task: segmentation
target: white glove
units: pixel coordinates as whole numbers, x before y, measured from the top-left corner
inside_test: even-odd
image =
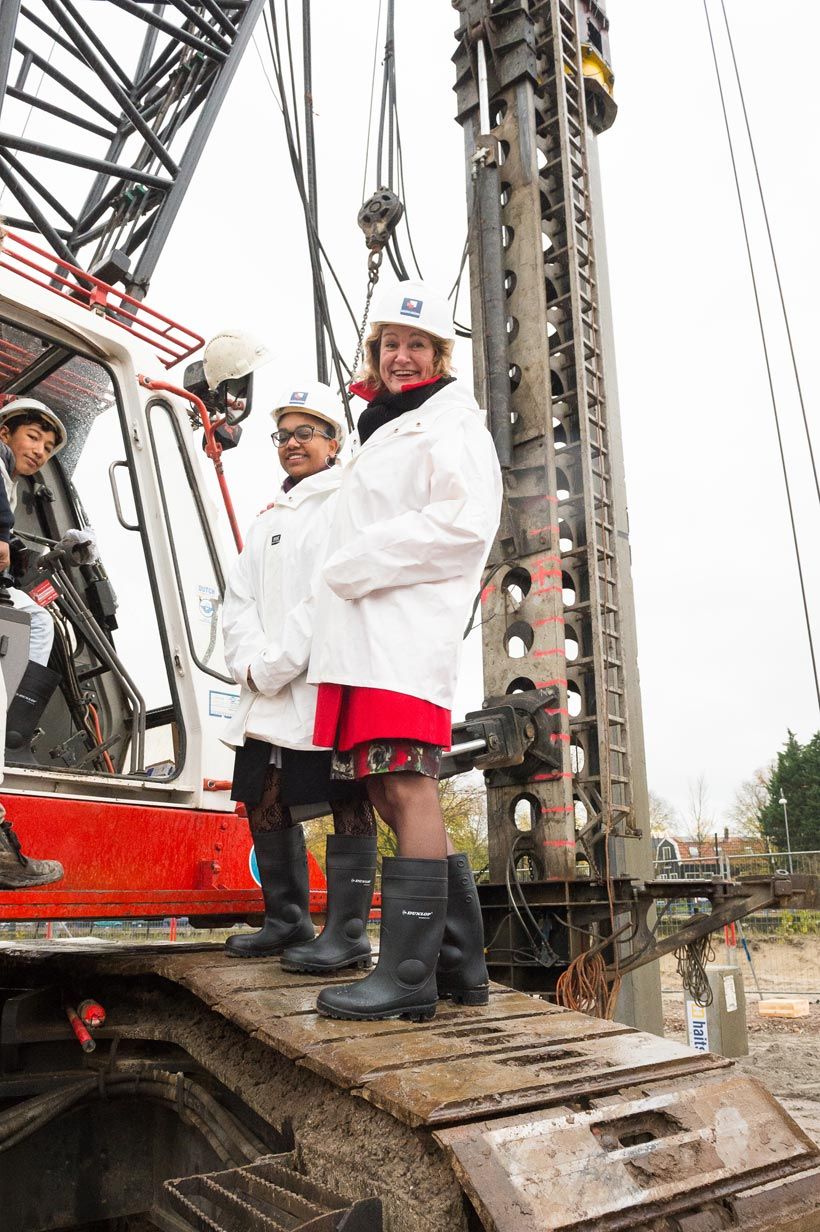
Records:
[[[74,564],[83,565],[93,565],[99,560],[99,556],[96,535],[93,528],[87,527],[82,529],[72,528],[65,532],[57,547],[69,555]]]

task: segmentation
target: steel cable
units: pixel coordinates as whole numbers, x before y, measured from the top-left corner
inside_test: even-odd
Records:
[[[728,17],[725,6],[724,0],[720,1],[746,130],[759,194],[785,328],[790,356],[817,496],[820,503],[820,485],[806,409],[793,342],[790,325],[770,223],[745,98]]]
[[[790,484],[767,340],[744,204],[718,58],[708,8],[707,0],[703,0],[703,6],[717,82],[739,208],[762,346],[786,496],[792,537],[798,574],[818,708],[820,708],[820,680],[815,652],[810,615]]]

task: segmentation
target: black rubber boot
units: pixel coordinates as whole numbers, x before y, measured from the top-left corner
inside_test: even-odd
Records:
[[[400,1018],[422,1021],[434,1018],[437,1004],[436,964],[441,944],[446,911],[447,861],[395,857],[384,859],[382,874],[382,912],[380,950],[377,966],[371,974],[354,984],[323,989],[318,997],[317,1010],[326,1016],[345,1019],[366,1020]]]
[[[328,973],[347,967],[357,967],[364,970],[371,968],[371,948],[366,929],[372,900],[377,857],[377,841],[375,837],[339,835],[328,835],[326,848],[327,908],[325,927],[319,937],[301,945],[289,946],[282,955],[281,964],[285,970]]]
[[[25,889],[48,884],[60,880],[64,874],[63,866],[56,860],[39,860],[23,855],[20,842],[9,821],[0,822],[0,889]]]
[[[485,960],[483,924],[475,880],[466,855],[459,853],[448,857],[448,900],[445,927],[436,973],[438,995],[466,1005],[487,1005],[489,998],[489,978]]]
[[[226,949],[233,954],[245,957],[260,957],[278,955],[287,945],[311,940],[315,935],[309,912],[309,886],[306,852],[302,827],[298,825],[281,831],[258,831],[253,836],[265,909],[265,917],[262,929],[256,933],[231,935],[226,942]]]
[[[13,750],[24,748],[29,746],[41,717],[60,680],[59,674],[33,661],[29,661],[16,693],[9,706],[6,723],[6,747]]]

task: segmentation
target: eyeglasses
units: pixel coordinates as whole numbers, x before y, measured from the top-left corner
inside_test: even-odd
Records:
[[[271,438],[277,447],[282,447],[288,443],[293,436],[299,443],[306,443],[311,440],[317,431],[326,439],[332,440],[336,438],[329,433],[310,425],[299,425],[293,430],[278,429],[272,433]]]

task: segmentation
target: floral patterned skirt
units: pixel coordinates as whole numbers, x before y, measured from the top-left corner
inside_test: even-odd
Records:
[[[344,780],[358,780],[371,775],[405,772],[418,773],[438,780],[444,746],[406,739],[380,739],[357,743],[350,750],[334,750],[331,768],[332,778]]]

